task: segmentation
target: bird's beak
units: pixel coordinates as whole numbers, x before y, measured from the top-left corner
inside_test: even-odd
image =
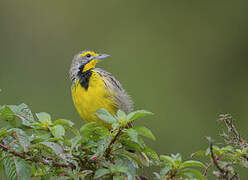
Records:
[[[96,59],[103,59],[109,57],[111,55],[105,54],[100,54],[97,56],[93,58]]]

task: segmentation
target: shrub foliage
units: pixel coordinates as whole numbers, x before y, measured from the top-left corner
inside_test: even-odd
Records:
[[[225,141],[221,146],[214,145],[212,140],[208,137],[209,145],[207,149],[192,154],[192,157],[188,160],[184,161],[180,154],[163,155],[159,156],[154,150],[146,145],[143,138],[156,139],[149,129],[143,126],[138,126],[130,127],[129,124],[140,117],[153,114],[145,110],[140,110],[127,114],[119,110],[116,115],[112,115],[104,109],[97,110],[96,114],[108,127],[104,126],[99,122],[88,123],[84,125],[79,129],[75,127],[72,121],[64,119],[60,119],[54,120],[49,114],[44,112],[33,114],[26,104],[20,105],[5,105],[0,107],[0,117],[1,121],[0,138],[0,156],[1,170],[5,173],[6,179],[15,180],[28,180],[34,177],[44,180],[91,179],[137,180],[148,179],[142,174],[138,174],[138,169],[142,168],[155,166],[160,168],[160,172],[154,172],[153,179],[165,180],[170,179],[208,179],[209,175],[212,174],[220,179],[240,179],[238,172],[240,166],[248,168],[248,145],[245,139],[241,137],[232,122],[232,117],[229,115],[221,115],[220,120],[227,124],[228,132],[223,134]],[[192,159],[202,157],[201,161]]]

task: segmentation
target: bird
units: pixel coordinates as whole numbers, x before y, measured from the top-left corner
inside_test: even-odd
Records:
[[[131,98],[127,93],[120,83],[111,73],[104,70],[100,68],[96,68],[96,64],[104,59],[110,56],[107,54],[100,54],[90,50],[85,50],[76,54],[73,59],[71,65],[69,72],[72,83],[71,89],[72,97],[74,105],[78,112],[81,118],[86,122],[101,122],[105,126],[109,128],[111,124],[104,122],[94,113],[98,110],[103,108],[107,110],[110,114],[115,115],[119,109],[123,111],[127,114],[133,110],[133,102]]]

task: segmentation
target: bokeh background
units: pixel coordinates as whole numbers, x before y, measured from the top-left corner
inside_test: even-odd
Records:
[[[30,106],[34,112],[46,111],[52,114],[55,119],[61,117],[73,120],[79,127],[83,124],[72,104],[70,89],[70,80],[68,76],[68,72],[72,58],[80,50],[88,49],[110,54],[110,58],[98,65],[114,74],[120,81],[135,101],[135,109],[146,109],[154,112],[154,116],[141,119],[136,124],[148,126],[154,133],[157,138],[157,142],[147,141],[159,154],[180,153],[185,157],[189,158],[190,153],[207,147],[207,143],[203,137],[207,135],[217,139],[220,126],[216,121],[218,114],[225,112],[231,113],[237,120],[237,125],[242,135],[248,136],[247,128],[248,106],[248,32],[248,1],[243,0],[237,1],[228,0],[216,1],[203,1],[191,0],[187,1],[157,0],[122,0],[78,0],[70,1],[66,0],[52,1],[14,0],[8,1],[0,0],[0,87],[2,91],[0,95],[0,104],[19,104],[24,102]]]

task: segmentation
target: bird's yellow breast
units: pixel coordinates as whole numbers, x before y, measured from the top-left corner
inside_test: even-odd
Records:
[[[115,114],[117,110],[115,103],[113,99],[113,94],[106,87],[102,78],[104,78],[98,74],[98,73],[93,70],[92,69],[92,74],[89,81],[89,85],[87,89],[82,86],[79,81],[78,79],[75,84],[72,88],[72,96],[74,103],[75,106],[82,119],[86,121],[86,122],[101,121],[94,113],[99,109],[103,108],[110,112],[111,114]]]

